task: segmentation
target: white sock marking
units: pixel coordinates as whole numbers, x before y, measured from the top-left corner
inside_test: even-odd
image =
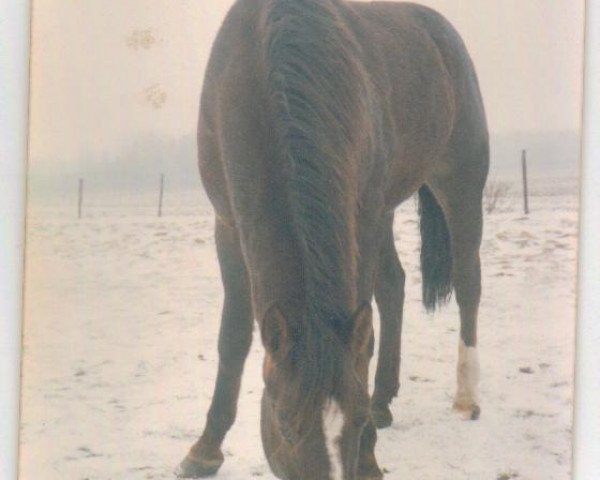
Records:
[[[343,480],[343,470],[340,445],[341,437],[345,421],[344,415],[337,401],[332,399],[325,404],[322,412],[323,424],[323,430],[325,439],[325,443],[330,463],[330,480]]]
[[[478,404],[478,397],[477,388],[479,380],[479,361],[476,347],[467,347],[461,338],[459,346],[459,356],[457,370],[458,389],[457,392],[457,401],[461,402],[470,402],[473,404]]]

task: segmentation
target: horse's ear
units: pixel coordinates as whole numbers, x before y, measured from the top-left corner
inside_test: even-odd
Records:
[[[372,310],[371,306],[368,302],[364,302],[353,315],[353,331],[351,340],[352,350],[357,354],[361,355],[367,353],[373,332],[372,321]]]
[[[287,319],[277,304],[273,304],[267,311],[263,319],[261,326],[261,335],[263,343],[269,355],[276,361],[282,358],[285,354],[289,345],[289,331]]]

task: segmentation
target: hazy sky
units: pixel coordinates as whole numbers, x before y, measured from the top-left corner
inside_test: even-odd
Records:
[[[33,158],[50,158],[54,161],[69,161],[82,152],[96,149],[110,151],[140,132],[182,135],[195,130],[203,73],[214,35],[233,0],[34,0],[31,123],[31,152]],[[479,74],[491,128],[493,132],[564,130],[578,129],[580,116],[583,37],[583,0],[423,0],[419,3],[436,8],[452,22],[462,35],[473,57]]]

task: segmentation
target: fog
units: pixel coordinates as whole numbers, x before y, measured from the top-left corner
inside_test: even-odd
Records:
[[[202,79],[212,42],[231,0],[180,0],[176,3],[166,0],[89,0],[82,2],[39,0],[34,2],[30,150],[30,187],[60,190],[82,175],[101,188],[155,188],[159,173],[165,173],[174,187],[197,188],[195,130]],[[581,116],[583,0],[499,0],[495,1],[429,0],[420,2],[440,10],[453,23],[464,38],[478,70],[492,134],[492,173],[511,176],[518,170],[521,149],[529,148],[533,174],[577,175],[579,150],[578,132]]]

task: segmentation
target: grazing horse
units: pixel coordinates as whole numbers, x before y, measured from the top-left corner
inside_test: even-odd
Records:
[[[222,443],[235,418],[243,365],[251,343],[254,317],[257,321],[265,349],[261,426],[263,445],[269,464],[277,477],[288,480],[373,480],[383,478],[374,454],[377,428],[392,424],[389,405],[399,388],[400,342],[405,275],[396,253],[392,229],[394,209],[418,191],[422,245],[423,302],[430,311],[446,301],[454,288],[461,315],[456,408],[474,420],[479,414],[477,391],[476,321],[481,288],[479,250],[482,233],[482,192],[488,171],[489,143],[483,104],[473,64],[459,35],[442,16],[425,7],[406,3],[355,3],[342,0],[238,0],[227,15],[212,49],[201,100],[198,137],[200,174],[216,213],[216,244],[225,294],[220,330],[218,376],[204,431],[178,469],[180,477],[195,478],[215,474],[223,462]],[[370,303],[374,295],[381,317],[380,347],[373,396],[368,393],[368,368],[374,344]]]

